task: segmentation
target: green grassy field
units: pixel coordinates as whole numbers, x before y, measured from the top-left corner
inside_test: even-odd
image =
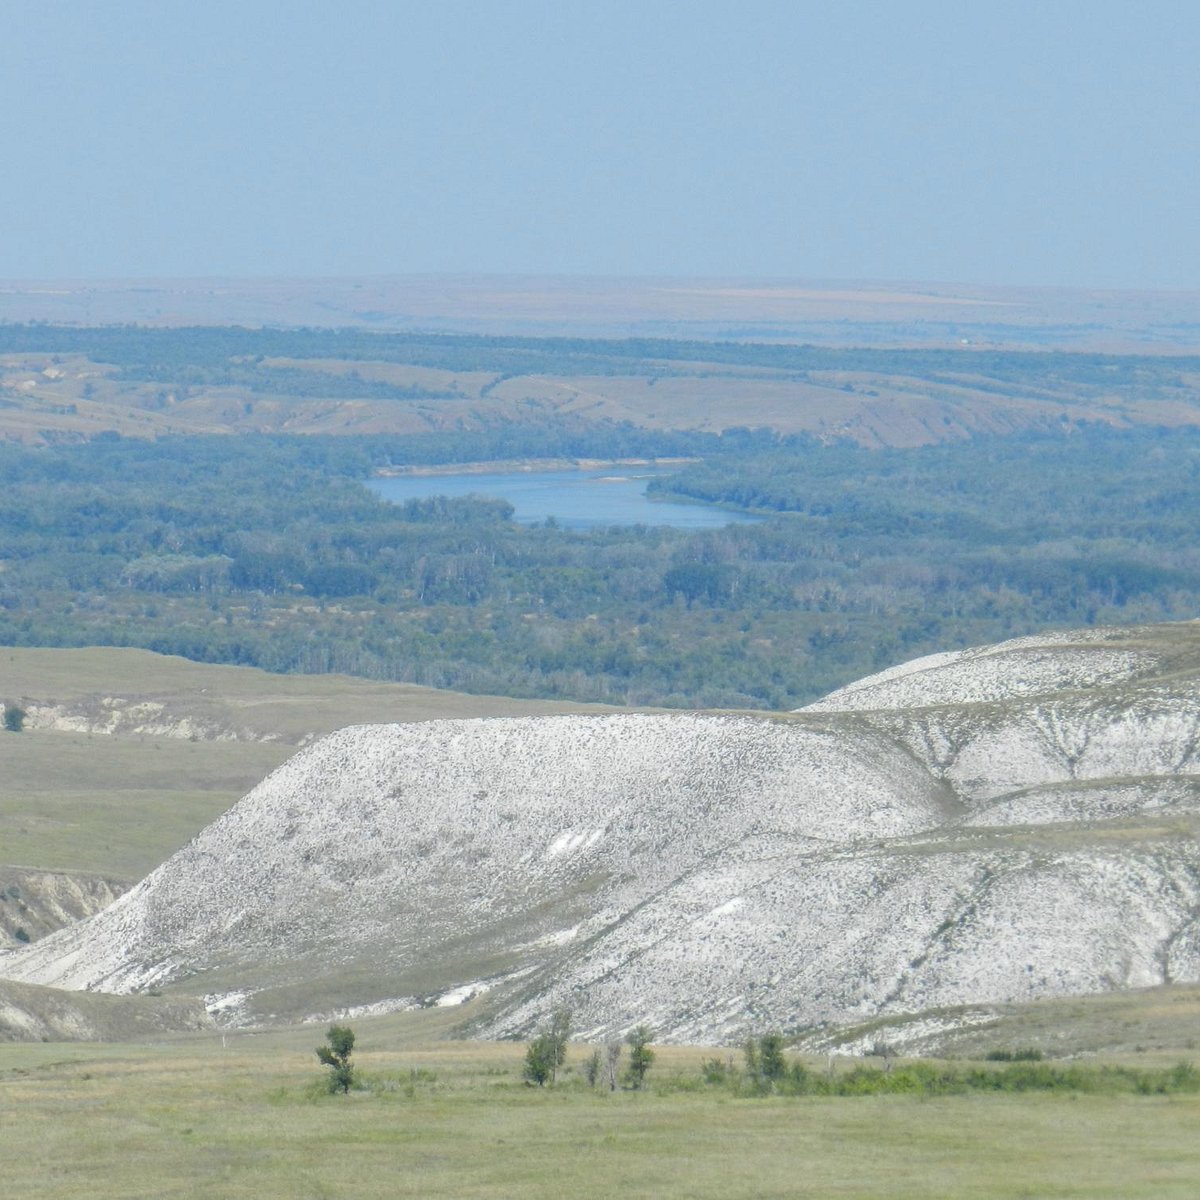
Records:
[[[132,648],[93,647],[76,649],[2,647],[0,651],[0,699],[26,698],[70,705],[109,696],[163,701],[172,717],[189,717],[293,744],[306,736],[326,733],[352,724],[456,718],[532,715],[606,710],[599,705],[466,694],[400,683],[379,682],[342,675],[278,675],[254,668],[208,664]]]
[[[442,1011],[357,1022],[356,1062],[376,1089],[341,1097],[322,1094],[314,1048],[324,1031],[317,1028],[194,1038],[157,1046],[19,1045],[0,1047],[0,1153],[9,1194],[96,1199],[107,1197],[712,1197],[1194,1197],[1200,1189],[1200,1096],[972,1095],[925,1099],[889,1096],[834,1098],[737,1098],[697,1087],[699,1050],[662,1051],[647,1093],[589,1091],[574,1073],[553,1089],[526,1088],[520,1081],[522,1046],[433,1041],[455,1017]]]
[[[0,790],[0,861],[47,868],[96,872],[136,882],[203,828],[292,752],[295,747],[258,743],[194,743],[180,739],[161,738],[142,742],[99,735],[34,731],[8,736],[0,747],[5,782]]]

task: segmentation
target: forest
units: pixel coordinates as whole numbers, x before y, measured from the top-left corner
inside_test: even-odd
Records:
[[[531,427],[400,437],[178,437],[144,441],[108,435],[77,444],[0,447],[0,645],[132,645],[206,661],[257,665],[274,671],[339,672],[480,692],[663,706],[792,709],[847,681],[917,655],[1055,627],[1187,618],[1200,612],[1200,554],[1195,547],[1200,431],[1071,424],[1058,433],[1023,434],[906,450],[878,450],[757,431],[716,435],[656,433],[625,426]],[[700,532],[641,526],[582,532],[517,525],[506,502],[480,498],[387,504],[363,484],[373,470],[399,464],[545,455],[685,454],[700,460],[653,485],[664,494],[751,508],[765,520]]]

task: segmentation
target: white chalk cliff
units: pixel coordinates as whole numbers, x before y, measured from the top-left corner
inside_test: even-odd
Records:
[[[235,997],[221,1011],[256,1020],[490,993],[478,1032],[521,1035],[559,1004],[572,1008],[578,1030],[602,1035],[645,1020],[671,1040],[732,1040],[767,1026],[790,1030],[944,1006],[1200,980],[1200,856],[1194,834],[1200,811],[1200,625],[1061,633],[919,660],[843,689],[802,712],[777,717],[642,714],[451,721],[347,728],[303,750],[103,913],[0,959],[0,977],[61,988],[127,992],[152,988]]]

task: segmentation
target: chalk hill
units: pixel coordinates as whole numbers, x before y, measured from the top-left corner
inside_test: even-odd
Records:
[[[445,721],[344,729],[302,750],[109,909],[0,960],[0,977],[59,988],[204,994],[223,1019],[254,1020],[457,1000],[486,990],[476,1029],[494,1035],[524,1033],[557,1004],[571,1006],[579,1029],[600,1035],[645,1020],[674,1040],[738,1039],[749,1028],[802,1028],[981,1002],[1006,1002],[1200,979],[1200,786],[1200,624],[1058,634],[929,658],[875,676],[788,717],[616,714]]]

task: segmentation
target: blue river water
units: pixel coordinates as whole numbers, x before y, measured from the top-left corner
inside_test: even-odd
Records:
[[[564,529],[585,529],[642,524],[704,530],[758,519],[710,505],[650,500],[645,491],[651,477],[670,473],[668,469],[643,466],[613,466],[596,469],[580,469],[385,477],[371,480],[370,487],[388,501],[399,502],[436,496],[460,497],[472,494],[508,500],[515,508],[514,520],[526,524],[540,523],[551,517]]]

